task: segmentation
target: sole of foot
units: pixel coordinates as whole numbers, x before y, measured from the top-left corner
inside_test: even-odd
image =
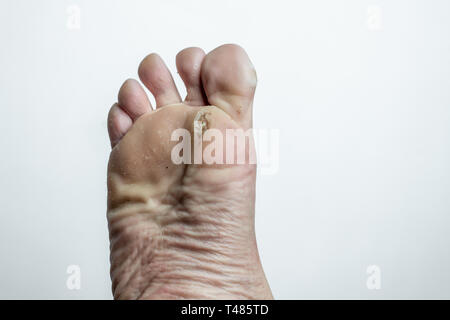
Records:
[[[252,143],[251,134],[246,142],[229,147],[226,142],[219,147],[224,156],[233,152],[232,160],[243,155],[245,163],[174,163],[173,151],[180,143],[172,136],[178,129],[189,134],[188,149],[183,150],[183,158],[195,143],[195,137],[213,129],[225,136],[228,129],[249,130],[252,126],[253,98],[256,86],[256,73],[245,51],[237,45],[223,45],[206,54],[199,48],[187,48],[178,53],[176,61],[177,69],[186,87],[187,95],[185,99],[181,99],[171,74],[161,58],[156,54],[150,54],[141,62],[138,72],[141,82],[154,96],[157,106],[153,108],[141,84],[132,78],[126,81],[119,90],[118,102],[111,107],[108,117],[108,127],[112,148],[108,168],[108,220],[110,235],[111,274],[114,297],[118,299],[271,299],[272,295],[261,265],[257,247],[254,226],[256,165],[249,161]],[[200,150],[205,151],[208,145],[203,143]]]

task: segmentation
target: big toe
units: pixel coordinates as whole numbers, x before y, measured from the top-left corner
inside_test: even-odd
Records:
[[[256,72],[247,54],[240,46],[232,44],[227,44],[219,47],[208,53],[204,59],[201,71],[201,77],[204,89],[209,103],[218,107],[227,113],[244,128],[249,128],[252,124],[252,111],[253,99],[257,83]]]

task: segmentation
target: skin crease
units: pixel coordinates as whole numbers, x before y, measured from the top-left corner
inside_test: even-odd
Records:
[[[177,67],[187,87],[188,97],[182,103],[170,74],[159,56],[151,55],[144,59],[139,69],[140,78],[155,97],[158,109],[152,110],[144,91],[137,81],[127,80],[119,93],[119,103],[113,106],[109,115],[109,131],[113,147],[108,164],[108,222],[110,234],[111,271],[114,299],[271,299],[272,295],[261,265],[256,242],[254,225],[256,164],[174,164],[171,159],[171,150],[180,141],[171,141],[171,134],[175,129],[186,128],[194,138],[194,120],[201,120],[205,129],[217,129],[225,135],[225,129],[250,128],[253,96],[256,83],[256,74],[245,52],[237,45],[224,45],[205,55],[200,48],[185,49],[177,56]],[[234,154],[244,153],[248,159],[249,147],[242,149],[235,144]],[[230,151],[224,142],[223,156]]]

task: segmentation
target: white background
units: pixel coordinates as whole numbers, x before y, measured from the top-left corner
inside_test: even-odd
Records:
[[[175,54],[186,46],[199,46],[208,51],[223,43],[238,43],[246,49],[257,70],[259,82],[255,102],[255,127],[280,129],[280,164],[278,174],[258,177],[257,206],[257,236],[264,267],[276,298],[365,298],[450,298],[450,2],[446,0],[405,0],[205,1],[1,0],[0,5],[0,298],[111,298],[106,217],[106,169],[109,147],[106,131],[106,115],[124,79],[137,76],[138,63],[149,52],[158,52],[175,74]],[[68,290],[66,268],[73,263],[81,267],[81,290]],[[369,290],[366,285],[368,265],[381,267],[381,290]],[[69,5],[77,5],[80,10],[80,30],[67,27]],[[175,77],[182,92],[181,80]]]

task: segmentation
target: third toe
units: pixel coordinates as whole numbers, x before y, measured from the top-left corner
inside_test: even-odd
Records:
[[[171,74],[162,59],[156,54],[149,54],[140,64],[138,72],[141,80],[154,96],[156,101],[157,107],[160,107],[171,104],[180,103],[181,99]]]

